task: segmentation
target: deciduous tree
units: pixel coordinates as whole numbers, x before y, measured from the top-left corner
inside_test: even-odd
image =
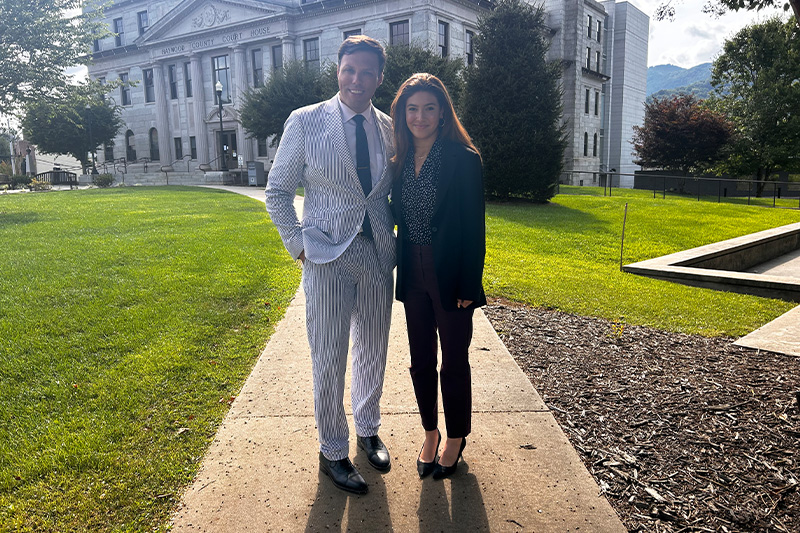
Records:
[[[712,105],[725,113],[735,126],[735,133],[727,157],[719,168],[734,174],[754,176],[760,181],[759,191],[776,170],[800,171],[800,158],[797,151],[800,146],[800,36],[800,31],[793,23],[774,18],[747,27],[725,42],[722,53],[713,64],[712,80],[717,96],[712,99]]]
[[[83,62],[82,57],[90,53],[93,39],[104,35],[108,30],[98,20],[99,11],[89,11],[85,14],[71,15],[66,14],[80,11],[86,4],[86,0],[1,0],[0,5],[0,114],[11,114],[19,111],[25,103],[46,99],[56,99],[67,94],[69,80],[64,68]]]
[[[264,139],[272,138],[270,145],[274,147],[279,143],[285,121],[294,109],[319,102],[336,94],[338,87],[336,80],[335,65],[328,65],[321,70],[310,68],[302,61],[291,61],[285,63],[282,69],[275,71],[262,87],[246,92],[240,114],[243,126],[253,137]]]
[[[720,16],[729,11],[737,11],[741,10],[756,11],[771,7],[782,8],[786,11],[793,10],[795,22],[800,27],[800,0],[708,0],[703,7],[703,12],[717,16]],[[658,20],[668,19],[672,20],[676,14],[675,6],[671,0],[668,1],[658,6],[655,12],[654,17]]]
[[[58,101],[45,100],[28,104],[21,124],[27,140],[36,145],[39,151],[54,154],[70,155],[79,161],[85,169],[90,166],[90,155],[101,144],[113,145],[115,136],[123,126],[118,107],[102,97],[102,91],[98,82],[88,82],[81,85],[69,87],[67,95]]]
[[[635,154],[638,159],[633,162],[645,168],[675,170],[686,173],[706,170],[719,160],[721,151],[731,138],[732,126],[723,115],[706,107],[693,96],[684,94],[670,97],[650,99],[645,105],[645,114],[643,126],[634,126],[633,142]]]
[[[562,110],[560,85],[561,63],[547,61],[545,57],[549,46],[549,33],[542,6],[536,7],[520,0],[500,0],[493,11],[479,20],[479,31],[474,40],[476,55],[475,64],[466,70],[463,112],[465,126],[483,155],[486,193],[505,199],[512,195],[525,197],[538,202],[546,202],[554,196],[558,179],[563,167],[563,156],[566,145],[565,128],[561,123]]]

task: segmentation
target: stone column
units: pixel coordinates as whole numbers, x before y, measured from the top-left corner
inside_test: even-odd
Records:
[[[191,53],[190,57],[192,76],[192,89],[194,104],[194,118],[195,128],[194,135],[196,140],[197,150],[197,160],[198,164],[206,164],[210,162],[207,130],[205,119],[206,101],[204,92],[203,73],[201,58],[197,53]]]
[[[234,46],[233,51],[234,63],[233,61],[232,83],[234,91],[232,91],[234,106],[239,111],[243,103],[243,96],[248,87],[247,60],[243,46]],[[238,154],[242,159],[243,165],[246,169],[246,163],[253,159],[252,139],[248,139],[245,131],[240,121],[237,121],[236,128]]]
[[[243,94],[248,89],[247,76],[247,63],[245,55],[245,49],[241,46],[236,46],[232,48],[233,54],[233,60],[231,78],[232,85],[231,96],[235,107],[237,108],[241,105]]]
[[[168,99],[165,82],[166,77],[164,69],[168,67],[163,64],[156,64],[153,66],[154,80],[154,84],[157,114],[156,115],[156,126],[158,133],[160,165],[171,165],[174,159],[172,153],[172,137],[169,125],[169,116]]]
[[[282,38],[283,56],[283,60],[284,64],[295,59],[295,38],[287,36]]]

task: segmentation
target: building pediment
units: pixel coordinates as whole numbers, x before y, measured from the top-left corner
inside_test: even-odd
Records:
[[[239,112],[231,106],[223,106],[222,113],[222,119],[224,122],[231,121],[240,122],[240,117]],[[219,107],[217,106],[205,115],[205,122],[208,124],[218,124],[220,120]]]
[[[168,41],[194,39],[200,34],[214,32],[224,32],[245,24],[260,22],[272,17],[283,15],[290,9],[287,5],[259,0],[185,0],[152,26],[134,42],[140,47],[158,46]]]

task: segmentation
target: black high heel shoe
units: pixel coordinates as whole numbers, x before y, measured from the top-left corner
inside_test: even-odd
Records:
[[[433,472],[433,479],[438,480],[443,479],[449,477],[454,474],[457,470],[458,465],[459,461],[462,457],[462,453],[466,446],[466,438],[463,438],[458,455],[455,462],[450,466],[444,466],[437,462],[435,468]]]
[[[424,462],[420,460],[421,453],[424,448],[424,442],[422,447],[420,450],[417,461],[417,468],[420,479],[424,478],[433,473],[437,465],[438,455],[438,448],[440,444],[441,440],[441,434],[437,429],[438,435],[438,439],[436,448],[437,452],[432,462]]]

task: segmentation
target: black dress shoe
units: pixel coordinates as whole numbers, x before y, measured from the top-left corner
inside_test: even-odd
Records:
[[[417,468],[420,479],[424,478],[431,474],[434,470],[437,464],[438,458],[438,448],[440,444],[441,440],[441,433],[438,431],[437,452],[432,462],[424,462],[420,460],[421,453],[424,448],[424,444],[419,453],[417,461]]]
[[[368,490],[367,484],[348,458],[337,460],[329,460],[320,452],[319,456],[320,464],[320,470],[332,480],[335,486],[345,491],[357,494],[366,494]]]
[[[358,436],[357,441],[358,447],[366,452],[367,458],[371,466],[380,471],[385,472],[389,471],[391,467],[390,460],[390,456],[388,450],[379,437],[377,435],[369,437],[364,437]]]
[[[455,462],[450,466],[444,466],[439,463],[437,463],[433,473],[433,479],[438,480],[443,479],[449,477],[454,474],[457,470],[458,464],[466,445],[466,437],[462,441],[458,455]]]

